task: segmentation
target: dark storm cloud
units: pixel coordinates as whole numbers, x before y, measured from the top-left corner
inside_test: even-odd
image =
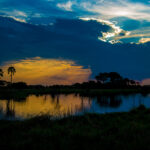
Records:
[[[106,32],[111,29],[110,26],[103,25],[95,21],[86,21],[75,19],[57,19],[53,25],[49,26],[38,26],[17,22],[10,18],[6,18],[0,17],[0,43],[1,47],[0,50],[1,54],[0,57],[1,63],[7,60],[14,60],[29,57],[34,57],[38,56],[46,58],[60,58],[73,60],[82,65],[86,68],[89,66],[91,67],[93,74],[93,78],[98,72],[111,71],[116,71],[126,76],[136,79],[141,79],[148,78],[150,73],[149,67],[150,69],[149,57],[150,59],[149,43],[140,45],[134,44],[114,44],[114,45],[100,41],[98,37],[101,33],[101,31]]]

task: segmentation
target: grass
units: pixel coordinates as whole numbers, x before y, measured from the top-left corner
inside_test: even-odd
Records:
[[[33,150],[50,150],[48,149],[57,150],[76,150],[80,149],[91,150],[126,150],[142,150],[140,149],[149,150],[150,148],[150,113],[150,109],[146,109],[144,106],[140,106],[139,108],[127,113],[115,113],[99,115],[97,114],[85,114],[84,116],[68,117],[63,119],[57,120],[50,120],[48,116],[44,116],[38,117],[23,121],[10,121],[0,120],[0,150],[11,149],[20,150],[26,150],[30,148]]]

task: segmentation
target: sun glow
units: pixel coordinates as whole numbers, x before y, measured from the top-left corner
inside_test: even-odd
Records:
[[[17,72],[16,73],[14,77],[14,81],[16,82],[23,81],[29,84],[39,84],[46,85],[63,84],[67,85],[68,84],[72,84],[78,82],[82,82],[87,81],[89,77],[91,74],[91,70],[89,69],[84,69],[83,66],[77,65],[75,62],[67,60],[47,59],[43,59],[39,57],[38,57],[31,59],[27,59],[18,61],[14,61],[5,63],[2,67],[4,71],[5,72],[4,77],[5,80],[9,80],[9,76],[7,74],[7,68],[11,65],[13,65],[16,69]]]

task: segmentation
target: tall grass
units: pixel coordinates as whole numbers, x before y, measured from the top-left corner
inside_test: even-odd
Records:
[[[41,116],[27,120],[23,121],[0,121],[0,148],[3,150],[7,149],[24,150],[30,149],[35,150],[47,150],[51,149],[56,150],[65,150],[69,149],[74,150],[82,149],[91,150],[109,150],[107,149],[116,150],[142,150],[140,149],[146,150],[150,149],[150,114],[150,110],[145,108],[144,106],[140,106],[139,108],[127,113],[115,113],[99,115],[97,114],[86,114],[83,116],[72,116],[58,120],[52,120],[47,116]]]

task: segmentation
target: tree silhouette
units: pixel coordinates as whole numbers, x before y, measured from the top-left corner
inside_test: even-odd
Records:
[[[8,68],[8,74],[10,74],[11,80],[11,84],[13,81],[13,76],[16,72],[16,69],[12,66]]]
[[[99,75],[95,77],[97,81],[99,81],[103,83],[105,83],[107,81],[113,82],[116,81],[122,80],[122,79],[121,75],[116,72],[111,72],[109,73],[99,73]]]
[[[104,83],[106,83],[104,82],[108,80],[108,73],[98,73],[100,74],[95,77],[97,81]]]
[[[130,84],[132,85],[136,85],[136,81],[132,80],[130,80]]]
[[[3,71],[4,70],[0,69],[0,78],[3,77]]]
[[[124,80],[125,85],[128,85],[126,86],[130,85],[130,79],[126,78]]]
[[[116,72],[110,72],[109,75],[110,81],[113,82],[119,80],[123,79],[122,78],[120,74]]]

